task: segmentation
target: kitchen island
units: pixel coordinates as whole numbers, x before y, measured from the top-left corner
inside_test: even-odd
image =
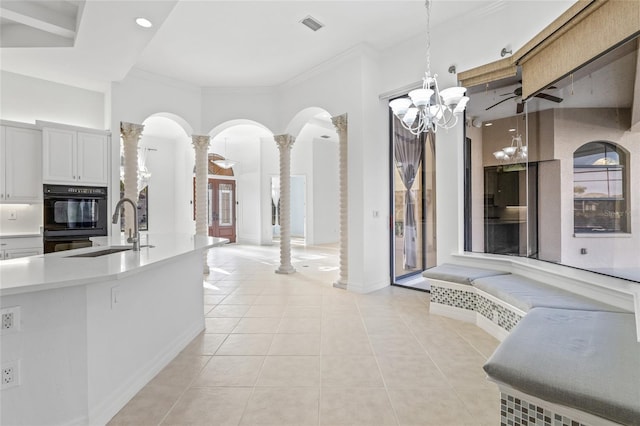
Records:
[[[5,261],[0,266],[0,303],[2,308],[13,308],[15,327],[1,335],[1,362],[3,367],[8,364],[18,370],[15,385],[1,390],[0,424],[104,424],[194,338],[204,329],[202,277],[203,250],[226,243],[225,239],[187,235],[143,235],[141,251],[121,250],[130,247],[121,237],[95,239],[93,247]],[[114,251],[114,253],[91,257],[97,252]]]

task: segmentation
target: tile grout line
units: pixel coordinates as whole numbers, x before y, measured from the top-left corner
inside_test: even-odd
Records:
[[[364,320],[360,307],[360,303],[356,299],[356,303],[359,315],[367,336],[367,340],[371,349],[372,354],[374,359],[384,386],[386,396],[393,413],[394,418],[396,425],[400,425],[399,417],[395,406],[392,402],[388,387],[387,382],[382,372],[378,358],[378,355],[375,351],[372,344],[370,336],[369,331]]]

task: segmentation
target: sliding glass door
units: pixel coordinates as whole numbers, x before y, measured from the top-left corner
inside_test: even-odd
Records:
[[[393,282],[401,284],[403,280],[409,279],[436,264],[435,211],[435,159],[434,139],[432,134],[413,135],[403,127],[396,117],[392,117],[390,142],[392,155],[391,172],[391,207],[393,220],[391,232],[392,272]]]

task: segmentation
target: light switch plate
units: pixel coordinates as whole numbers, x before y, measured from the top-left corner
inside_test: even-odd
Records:
[[[16,220],[17,218],[17,211],[15,210],[10,210],[8,219],[11,220]]]

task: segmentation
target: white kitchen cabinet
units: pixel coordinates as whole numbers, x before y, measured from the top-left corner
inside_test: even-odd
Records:
[[[110,137],[106,134],[98,132],[86,132],[63,128],[43,128],[43,183],[52,183],[107,186],[109,182],[109,174],[108,163]]]
[[[38,236],[39,237],[26,237],[4,238],[0,238],[0,260],[12,259],[36,255],[43,254],[43,247],[42,238]]]
[[[0,203],[38,203],[42,201],[42,136],[39,130],[26,127],[17,127],[1,125],[0,130]]]

